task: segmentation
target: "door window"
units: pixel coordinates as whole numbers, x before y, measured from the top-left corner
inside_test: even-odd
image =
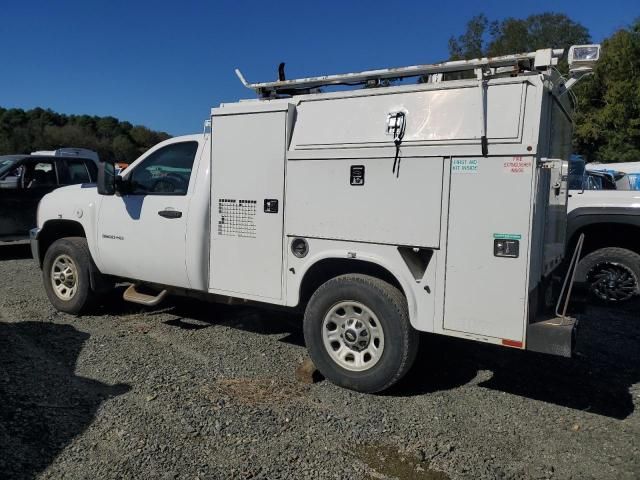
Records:
[[[97,176],[98,170],[95,162],[91,160],[83,160],[84,163],[89,172],[91,179],[92,183],[97,181]]]
[[[19,188],[24,168],[22,165],[18,165],[4,171],[0,177],[0,189],[15,189]]]
[[[67,160],[66,162],[68,167],[69,181],[70,184],[76,184],[89,183],[91,182],[91,178],[88,171],[84,161],[82,160]]]
[[[24,171],[23,182],[24,188],[29,189],[57,186],[58,184],[54,161],[52,160],[39,160],[37,161],[27,162],[24,166]]]
[[[192,141],[172,144],[160,149],[152,154],[135,167],[130,176],[131,193],[139,195],[186,195],[196,152],[198,147],[198,142]]]

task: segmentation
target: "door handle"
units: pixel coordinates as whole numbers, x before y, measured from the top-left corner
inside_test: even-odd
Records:
[[[165,218],[173,219],[180,218],[182,217],[182,213],[181,211],[165,209],[165,210],[158,211],[158,215]]]

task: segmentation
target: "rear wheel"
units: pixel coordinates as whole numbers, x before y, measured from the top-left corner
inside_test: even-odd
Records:
[[[45,255],[43,265],[43,277],[45,290],[49,299],[56,309],[67,313],[78,314],[86,311],[95,306],[97,298],[90,285],[90,279],[91,259],[86,239],[79,237],[70,237],[57,240],[50,246]]]
[[[418,344],[418,334],[410,325],[406,299],[396,287],[374,277],[353,274],[340,276],[326,282],[315,292],[306,308],[304,320],[304,332],[306,344],[312,360],[320,372],[331,381],[343,387],[363,392],[378,392],[389,388],[404,376],[414,361]]]
[[[592,252],[583,258],[578,265],[576,276],[577,280],[585,283],[592,297],[600,301],[608,303],[620,303],[631,299],[640,293],[640,255],[630,250],[617,247],[607,247]]]

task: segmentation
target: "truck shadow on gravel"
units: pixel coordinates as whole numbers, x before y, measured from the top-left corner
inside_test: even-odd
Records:
[[[576,356],[570,359],[500,347],[447,337],[425,336],[416,364],[410,373],[391,394],[400,396],[415,395],[456,388],[471,382],[484,370],[489,378],[479,382],[477,386],[622,420],[635,411],[630,387],[640,380],[640,323],[637,317],[637,304],[625,307],[615,309],[593,306],[580,319]]]
[[[0,243],[0,261],[13,260],[27,259],[31,258],[31,252],[29,244],[21,243],[16,243],[4,244]]]
[[[184,330],[200,330],[215,326],[223,326],[261,335],[284,335],[278,341],[298,346],[304,347],[304,339],[302,329],[302,316],[283,309],[273,308],[261,308],[244,305],[230,305],[208,302],[191,298],[172,296],[156,307],[146,307],[125,301],[121,298],[126,287],[121,286],[108,293],[103,306],[98,312],[94,312],[92,316],[111,316],[128,315],[140,313],[152,317],[167,314],[177,317],[163,322],[167,325]]]
[[[235,306],[180,299],[172,299],[173,309],[169,312],[179,317],[175,319],[166,321],[165,324],[185,329],[197,330],[207,326],[220,325],[260,335],[284,335],[278,341],[301,347],[305,347],[302,325],[302,315],[275,308],[264,309],[248,306]]]
[[[23,479],[32,478],[47,467],[60,452],[78,435],[90,425],[99,407],[105,400],[129,391],[129,385],[110,385],[78,376],[74,372],[78,356],[89,335],[79,331],[72,326],[37,322],[8,323],[0,322],[0,474],[1,478]]]

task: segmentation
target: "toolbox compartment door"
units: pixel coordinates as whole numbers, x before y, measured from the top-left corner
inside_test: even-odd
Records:
[[[531,201],[534,157],[501,157],[455,158],[451,158],[451,166],[446,263],[444,330],[522,342],[524,337],[527,310],[530,249]],[[518,255],[511,251],[512,256],[496,256],[496,242],[511,239]]]
[[[226,109],[214,110],[212,118],[212,150],[211,243],[209,279],[209,292],[246,298],[265,299],[276,303],[282,299],[284,183],[285,158],[288,105],[283,103],[280,110],[274,108],[252,111],[232,111],[228,114]]]

